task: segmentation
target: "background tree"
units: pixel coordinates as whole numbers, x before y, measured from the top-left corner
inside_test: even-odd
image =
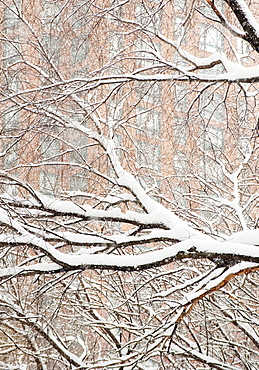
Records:
[[[258,329],[258,266],[259,261],[258,202],[258,141],[257,118],[259,25],[253,15],[258,5],[254,0],[249,6],[242,0],[216,1],[80,1],[0,0],[1,12],[1,171],[0,246],[1,258],[0,315],[0,368],[5,369],[200,369],[257,369],[259,340]]]

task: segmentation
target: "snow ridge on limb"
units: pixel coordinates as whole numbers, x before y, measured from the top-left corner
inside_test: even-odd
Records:
[[[189,258],[194,259],[208,258],[213,260],[219,258],[224,259],[226,265],[230,265],[239,261],[246,261],[255,262],[245,268],[248,269],[257,269],[259,261],[259,248],[256,246],[228,242],[206,241],[195,239],[186,240],[160,250],[144,253],[140,255],[108,255],[104,253],[98,254],[67,254],[57,250],[49,244],[41,241],[33,236],[26,235],[16,239],[2,239],[1,243],[10,245],[12,243],[24,245],[28,245],[43,252],[56,264],[37,264],[30,266],[24,266],[4,269],[0,270],[1,277],[3,278],[12,276],[16,274],[30,275],[34,272],[43,273],[78,270],[93,269],[108,269],[116,271],[126,271],[143,270],[164,265],[177,260],[181,260]]]
[[[233,12],[236,16],[239,22],[246,34],[243,38],[244,39],[249,42],[253,49],[259,52],[259,25],[249,8],[244,0],[225,0],[225,1],[231,8]]]

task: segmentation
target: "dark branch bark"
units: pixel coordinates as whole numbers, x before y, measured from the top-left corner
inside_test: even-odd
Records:
[[[241,26],[245,32],[247,34],[242,38],[245,40],[250,44],[255,51],[259,52],[259,37],[256,30],[252,24],[251,23],[246,13],[242,8],[237,0],[225,0],[225,1],[230,7],[237,18]]]

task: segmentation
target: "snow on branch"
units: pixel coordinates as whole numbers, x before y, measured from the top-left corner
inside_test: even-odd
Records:
[[[14,243],[17,244],[26,244],[39,249],[57,264],[41,264],[43,263],[33,265],[2,269],[1,272],[1,278],[9,277],[16,274],[29,275],[33,273],[45,273],[75,270],[98,269],[108,269],[116,271],[132,271],[143,270],[168,264],[174,261],[188,259],[208,259],[225,261],[226,266],[234,264],[242,261],[255,262],[244,267],[251,270],[258,268],[259,258],[259,247],[254,245],[236,243],[228,241],[222,242],[193,239],[186,240],[160,250],[144,253],[140,255],[136,255],[94,254],[83,253],[75,254],[68,254],[57,250],[49,244],[41,242],[35,237],[31,240],[28,235],[18,238],[13,238],[12,241],[6,238],[0,241],[1,245]],[[241,263],[240,270],[244,269]],[[249,236],[249,231],[246,235]],[[165,238],[160,239],[165,241]]]
[[[243,0],[225,0],[225,1],[231,8],[233,12],[236,16],[239,22],[246,34],[243,38],[248,41],[253,48],[258,52],[259,52],[259,25],[249,8],[245,1]]]

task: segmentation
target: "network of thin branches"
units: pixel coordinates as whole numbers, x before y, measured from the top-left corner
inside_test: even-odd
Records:
[[[259,352],[259,252],[258,207],[259,195],[258,150],[259,24],[256,20],[258,1],[231,0],[0,0],[0,118],[1,122],[0,149],[1,166],[0,179],[0,370],[81,370],[86,369],[149,370],[211,370],[258,370]]]

